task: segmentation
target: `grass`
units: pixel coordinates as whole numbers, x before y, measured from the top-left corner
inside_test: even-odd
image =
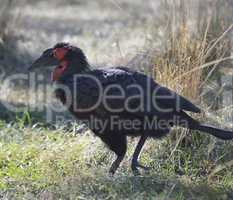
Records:
[[[213,138],[202,136],[197,138],[188,146],[181,146],[172,154],[174,147],[169,141],[169,139],[164,139],[159,141],[153,140],[148,141],[141,157],[141,161],[153,168],[149,174],[143,172],[142,176],[134,177],[130,169],[130,158],[137,140],[132,139],[129,143],[128,152],[125,159],[117,173],[114,177],[109,176],[107,171],[115,155],[107,150],[98,138],[94,137],[88,132],[76,135],[74,132],[68,132],[61,128],[56,130],[51,130],[42,126],[28,126],[26,121],[23,127],[21,122],[17,122],[9,124],[0,121],[0,195],[13,199],[122,199],[143,199],[147,198],[158,199],[229,199],[233,191],[233,180],[232,165],[225,164],[232,153],[233,145],[229,142],[222,142],[221,147],[217,152],[206,145],[206,141],[214,140]]]
[[[153,60],[153,68],[154,76],[155,80],[166,86],[175,90],[179,93],[188,98],[193,100],[197,100],[200,95],[200,90],[203,85],[211,78],[213,74],[220,65],[225,65],[223,61],[230,61],[233,57],[230,56],[231,49],[229,46],[230,42],[227,36],[232,30],[233,24],[227,27],[224,31],[220,32],[218,37],[211,35],[210,24],[212,22],[208,22],[207,27],[204,31],[204,33],[197,36],[193,35],[188,29],[186,24],[181,25],[176,32],[169,35],[167,40],[164,45],[164,50],[156,54]]]

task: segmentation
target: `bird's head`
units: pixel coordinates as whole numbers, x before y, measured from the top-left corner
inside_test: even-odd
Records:
[[[59,80],[61,77],[65,77],[73,74],[80,73],[88,69],[89,67],[86,57],[82,50],[80,48],[73,46],[68,43],[58,43],[53,47],[45,50],[42,54],[29,68],[30,71],[38,68],[56,66],[52,74],[52,80],[55,81]]]

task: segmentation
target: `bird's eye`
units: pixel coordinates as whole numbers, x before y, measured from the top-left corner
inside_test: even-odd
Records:
[[[54,56],[53,53],[52,49],[48,49],[44,51],[43,54],[45,56],[49,57],[53,57]]]
[[[55,48],[52,52],[53,57],[57,58],[58,56],[58,50],[56,49]]]

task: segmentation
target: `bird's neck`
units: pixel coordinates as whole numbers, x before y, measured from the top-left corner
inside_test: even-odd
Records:
[[[67,63],[68,69],[70,69],[70,73],[72,74],[76,74],[85,73],[91,71],[91,68],[88,62],[86,61],[88,60],[83,60],[75,61],[77,60],[72,61],[71,59],[71,61]]]

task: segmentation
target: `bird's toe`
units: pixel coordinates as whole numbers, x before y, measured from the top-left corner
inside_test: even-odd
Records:
[[[140,165],[142,164],[138,163],[138,167],[145,170],[146,171],[150,171],[151,169],[151,167]]]
[[[139,170],[136,168],[132,170],[134,175],[135,176],[139,176],[140,174]]]
[[[140,168],[146,171],[147,172],[149,172],[151,168],[146,166],[141,165],[139,162],[132,162],[131,167],[134,175],[140,175],[140,173],[138,169],[139,168]]]

